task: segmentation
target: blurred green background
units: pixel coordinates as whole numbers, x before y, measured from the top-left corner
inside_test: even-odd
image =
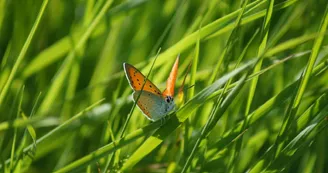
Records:
[[[327,0],[213,0],[209,1],[195,0],[43,0],[0,0],[0,172],[215,172],[328,172],[327,123],[328,50],[327,27]],[[180,60],[176,92],[187,74],[183,97],[176,96],[177,110],[162,127],[159,122],[152,123],[144,117],[139,109],[129,110],[133,107],[132,92],[124,75],[122,63],[127,62],[135,66],[146,75],[152,70],[149,77],[163,92],[171,67],[179,53]],[[187,70],[192,61],[191,71]],[[156,57],[154,67],[150,68]]]

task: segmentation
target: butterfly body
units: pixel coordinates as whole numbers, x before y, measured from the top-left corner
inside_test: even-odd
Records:
[[[161,119],[175,108],[175,104],[173,98],[175,81],[176,79],[178,64],[178,57],[170,74],[169,78],[167,82],[167,87],[165,91],[161,92],[150,80],[146,79],[144,75],[137,69],[133,66],[129,64],[125,63],[123,65],[126,76],[132,89],[134,90],[133,95],[133,99],[137,104],[138,107],[148,119],[152,121],[156,121]]]

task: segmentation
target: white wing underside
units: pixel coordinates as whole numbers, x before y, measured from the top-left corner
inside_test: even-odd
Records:
[[[142,91],[142,92],[138,101],[137,104],[138,107],[148,119],[152,121],[156,121],[164,117],[168,112],[168,106],[167,104],[161,96],[159,96],[147,91]],[[141,91],[134,91],[133,96],[134,101],[136,101],[137,98]]]

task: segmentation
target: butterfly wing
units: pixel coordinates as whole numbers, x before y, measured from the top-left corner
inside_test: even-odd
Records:
[[[133,66],[127,63],[125,63],[123,64],[125,73],[130,85],[133,90],[137,91],[142,89],[143,82],[144,82],[146,78],[145,77],[140,71]],[[159,96],[161,95],[161,91],[150,81],[149,82],[148,78],[143,89],[143,91],[147,91],[154,94]]]
[[[166,89],[163,93],[163,96],[169,96],[173,97],[174,95],[174,89],[177,76],[178,69],[179,57],[180,56],[178,56],[173,66],[168,79],[166,85]]]
[[[142,91],[142,92],[138,100],[137,105],[139,108],[148,119],[152,121],[156,121],[160,119],[167,114],[168,110],[168,107],[162,96],[157,95],[147,91]],[[136,91],[133,93],[133,97],[134,101],[136,101],[138,96],[139,95],[141,91]]]

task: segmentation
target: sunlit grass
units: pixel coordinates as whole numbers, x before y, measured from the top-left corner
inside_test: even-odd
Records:
[[[327,45],[328,3],[324,0],[312,0],[200,1],[176,0],[162,1],[139,0],[123,1],[100,0],[72,1],[33,1],[20,2],[5,0],[0,2],[0,55],[1,59],[0,88],[0,172],[217,172],[326,172],[328,162],[326,133],[328,104],[327,89],[328,49]],[[123,73],[123,62],[131,63],[146,75],[151,71],[149,77],[162,91],[175,58],[180,53],[180,60],[176,92],[187,74],[183,99],[164,125],[159,122],[149,122],[138,109],[133,109],[132,92]],[[192,65],[188,71],[190,61]]]

